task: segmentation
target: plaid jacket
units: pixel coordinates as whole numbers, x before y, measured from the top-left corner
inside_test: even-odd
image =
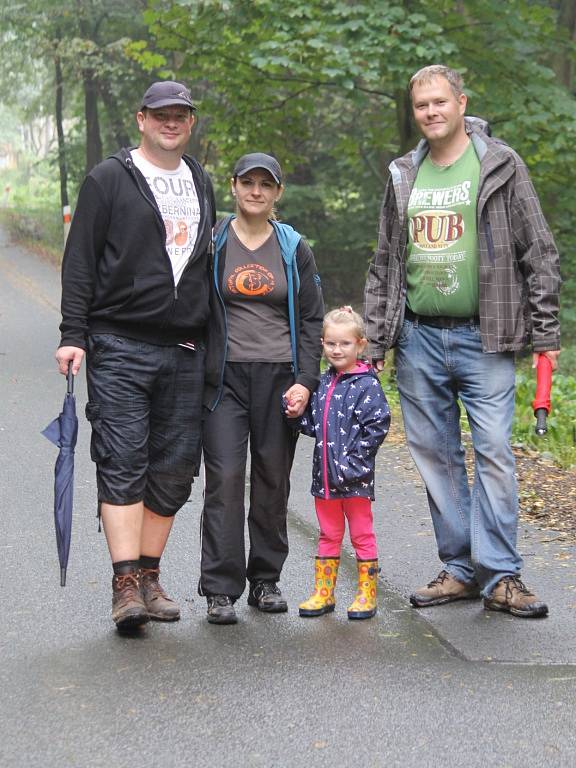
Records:
[[[519,156],[506,144],[483,133],[476,119],[466,118],[466,129],[473,143],[481,164],[477,206],[477,222],[479,257],[479,310],[483,352],[515,351],[531,344],[535,352],[560,349],[560,333],[558,321],[560,280],[558,251],[546,222],[525,165]],[[422,140],[415,149],[392,163],[380,214],[378,245],[369,267],[365,291],[365,316],[371,356],[375,359],[383,359],[385,351],[395,345],[403,322],[406,293],[406,261],[408,237],[407,205],[419,168],[428,151],[427,141]]]

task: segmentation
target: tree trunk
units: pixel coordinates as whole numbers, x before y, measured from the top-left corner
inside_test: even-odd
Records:
[[[67,185],[67,168],[66,161],[65,142],[63,126],[63,80],[61,64],[59,56],[56,56],[54,60],[55,68],[55,115],[58,143],[58,162],[60,178],[60,190],[61,204],[62,208],[69,205]]]
[[[562,37],[567,36],[571,43],[576,42],[576,3],[572,0],[560,0],[557,25]],[[567,89],[572,90],[574,77],[574,67],[573,54],[570,46],[561,47],[555,58],[554,65],[554,69],[560,81]]]
[[[116,148],[127,147],[131,145],[131,138],[121,117],[122,112],[111,92],[109,82],[105,80],[100,80],[100,94],[107,114]]]
[[[411,97],[407,89],[397,90],[395,97],[398,132],[400,143],[400,155],[404,154],[414,147],[417,140],[411,119],[412,113]]]
[[[98,98],[97,79],[94,71],[90,69],[83,69],[83,76],[85,103],[86,139],[86,164],[85,171],[87,175],[92,168],[102,160],[102,145],[99,122],[98,109]]]

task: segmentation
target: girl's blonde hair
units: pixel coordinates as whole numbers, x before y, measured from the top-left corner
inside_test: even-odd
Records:
[[[324,337],[328,325],[349,325],[359,340],[365,339],[365,329],[362,317],[356,312],[348,304],[337,309],[331,310],[324,316],[322,333]]]

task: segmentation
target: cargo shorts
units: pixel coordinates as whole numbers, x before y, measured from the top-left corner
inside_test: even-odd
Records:
[[[97,468],[98,502],[121,506],[143,502],[148,509],[161,516],[173,516],[189,498],[194,476],[198,475],[201,453],[201,425],[205,354],[203,342],[197,342],[194,349],[177,346],[163,346],[106,333],[89,335],[86,362],[88,393],[86,416],[92,426],[91,457]]]

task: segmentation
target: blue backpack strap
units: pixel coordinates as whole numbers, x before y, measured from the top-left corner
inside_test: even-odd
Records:
[[[300,283],[296,260],[296,252],[302,236],[297,232],[290,225],[271,220],[272,225],[275,231],[280,247],[283,259],[287,267],[287,279],[289,320],[293,367],[296,376],[298,372],[297,337],[295,323],[294,286],[298,294]]]
[[[213,230],[212,236],[212,240],[214,247],[214,253],[216,254],[223,246],[226,242],[229,224],[236,216],[232,214],[217,223]]]

